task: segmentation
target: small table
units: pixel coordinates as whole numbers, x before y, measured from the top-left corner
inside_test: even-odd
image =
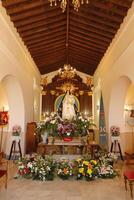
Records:
[[[127,180],[129,183],[131,195],[131,198],[133,198],[133,189],[134,175],[134,170],[126,170],[124,173],[125,189],[127,190]]]

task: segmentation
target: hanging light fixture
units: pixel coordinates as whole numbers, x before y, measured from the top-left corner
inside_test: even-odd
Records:
[[[68,2],[69,4],[69,0],[47,0],[50,2],[50,6],[57,6],[57,2],[60,1],[60,7],[62,10],[62,12],[65,12],[67,4]],[[73,3],[74,10],[78,11],[78,10],[80,6],[80,5],[85,3],[88,4],[89,2],[89,0],[72,0],[72,5]]]
[[[76,73],[76,69],[74,69],[71,65],[67,64],[64,64],[63,68],[60,68],[58,71],[58,73],[60,77],[66,79],[64,78],[70,79],[74,77]]]

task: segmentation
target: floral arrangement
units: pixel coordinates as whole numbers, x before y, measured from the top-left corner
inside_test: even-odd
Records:
[[[64,138],[69,138],[74,136],[76,129],[76,125],[73,123],[66,120],[65,121],[61,121],[58,125],[58,135],[63,138],[66,137]]]
[[[17,163],[18,169],[18,173],[17,171],[18,176],[24,177],[27,178],[31,178],[39,180],[53,180],[54,177],[55,161],[49,157],[44,158],[38,155],[33,155],[35,156],[26,156],[22,158],[19,159]]]
[[[99,173],[99,178],[114,178],[117,174],[113,169],[112,165],[108,165],[104,164],[100,166]]]
[[[62,159],[58,161],[57,164],[56,171],[58,176],[63,179],[67,179],[73,175],[73,163],[70,161],[66,159]]]
[[[112,136],[119,136],[120,134],[120,128],[117,126],[111,126],[110,131]]]
[[[98,177],[99,173],[99,166],[97,161],[95,160],[90,160],[90,161],[82,159],[78,159],[74,162],[76,163],[77,174],[76,172],[77,176],[77,179],[82,179],[83,177],[87,180],[90,181],[88,180],[93,180]]]
[[[43,181],[46,180],[53,180],[56,175],[62,179],[67,179],[73,176],[78,180],[85,178],[87,181],[94,180],[98,178],[114,178],[117,174],[113,167],[113,165],[109,164],[106,157],[101,157],[97,160],[91,159],[90,160],[82,158],[72,161],[65,159],[56,160],[50,157],[45,157],[45,158],[39,155],[32,155],[30,156],[28,155],[21,158],[17,161],[17,169],[18,169],[16,178],[20,177],[29,178],[30,178]]]
[[[51,115],[47,115],[44,120],[44,121],[39,122],[36,129],[36,134],[44,134],[45,131],[49,132],[48,133],[48,135],[55,137],[55,136],[59,136],[63,138],[64,137],[71,137],[81,135],[81,136],[86,135],[87,135],[87,130],[93,126],[95,126],[95,125],[91,120],[90,118],[86,118],[84,117],[80,114],[75,117],[72,121],[67,120],[63,120],[60,116],[53,112],[49,114]]]
[[[100,167],[99,168],[99,177],[102,178],[112,178],[116,176],[118,174],[114,171],[113,166],[114,162],[118,161],[117,160],[117,156],[113,153],[109,153],[103,152],[103,153],[99,158]]]
[[[12,135],[15,136],[20,136],[21,131],[21,127],[18,125],[14,125],[12,128]]]
[[[99,161],[101,164],[101,165],[105,164],[106,165],[112,165],[113,167],[113,165],[117,160],[118,158],[116,154],[111,152],[107,152],[106,150],[101,150],[99,151],[98,152],[97,157]]]
[[[51,113],[49,114],[51,115],[48,114],[43,121],[39,122],[36,129],[36,134],[43,135],[45,131],[47,131],[49,135],[53,135],[53,133],[57,134],[57,131],[58,123],[60,120],[59,116],[55,113],[53,112]]]

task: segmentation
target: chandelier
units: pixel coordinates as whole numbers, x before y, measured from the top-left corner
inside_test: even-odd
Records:
[[[60,7],[62,10],[62,12],[65,12],[67,4],[68,2],[69,4],[69,0],[47,0],[50,2],[50,6],[57,6],[57,1],[60,1]],[[72,0],[72,5],[73,3],[74,10],[78,11],[78,10],[80,6],[80,5],[85,3],[88,4],[89,2],[89,0]]]
[[[74,77],[76,73],[76,69],[74,69],[71,65],[67,64],[64,64],[63,68],[60,68],[58,71],[58,73],[60,77],[66,79],[64,78],[70,79]]]

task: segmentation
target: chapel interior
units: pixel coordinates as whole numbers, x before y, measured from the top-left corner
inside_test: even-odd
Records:
[[[83,200],[87,199],[102,200],[108,199],[121,200],[129,200],[134,198],[133,184],[134,180],[134,0],[1,0],[0,3],[0,199],[3,200],[15,199],[25,200],[35,199],[58,200],[60,195],[63,200]],[[67,159],[75,159],[79,156],[87,156],[91,155],[91,159],[96,159],[96,154],[104,149],[109,153],[114,153],[117,157],[117,161],[113,165],[118,175],[112,179],[99,179],[92,181],[77,181],[72,178],[64,182],[56,178],[54,181],[34,181],[30,179],[19,179],[15,178],[17,173],[17,159],[27,155],[37,154],[43,156],[51,155],[55,159],[59,159],[64,156]],[[71,131],[67,132],[66,137],[60,134],[60,125],[68,126],[68,122],[72,127]],[[40,127],[43,123],[43,127],[50,117],[54,120],[51,122],[52,128],[47,127],[44,132]],[[89,122],[88,129],[85,124],[82,129],[80,126],[85,119]],[[6,163],[6,169],[1,171],[2,161]],[[125,188],[127,181],[129,183],[126,191]]]

